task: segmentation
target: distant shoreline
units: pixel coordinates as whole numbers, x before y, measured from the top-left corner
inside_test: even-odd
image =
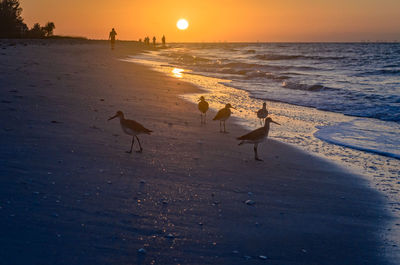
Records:
[[[270,44],[325,44],[323,43],[330,44],[375,44],[379,43],[380,44],[400,44],[400,40],[396,40],[394,41],[348,41],[350,42],[344,41],[336,41],[328,42],[312,41],[306,42],[302,41],[294,42],[296,41],[285,42],[281,42],[277,41],[277,42],[272,41],[268,42],[237,42],[233,41],[201,42],[169,42],[166,44]],[[74,40],[94,42],[101,41],[110,41],[107,39],[91,39],[86,37],[80,36],[69,36],[55,35],[50,37],[40,38],[0,38],[0,42],[7,40],[15,40],[13,41],[22,40],[45,40],[43,41],[50,40]],[[128,42],[141,43],[137,40],[120,40],[116,39],[117,42]],[[161,45],[161,43],[157,43],[157,47]],[[149,46],[153,46],[151,43]]]

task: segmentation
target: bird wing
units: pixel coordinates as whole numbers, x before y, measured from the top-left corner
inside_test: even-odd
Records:
[[[125,126],[137,132],[140,132],[150,134],[152,131],[146,128],[141,124],[133,120],[125,120],[123,121]]]
[[[199,102],[198,107],[199,110],[204,113],[208,110],[209,106],[209,104],[207,102],[203,101],[201,102]]]
[[[264,127],[261,127],[248,133],[244,135],[237,138],[237,140],[258,140],[266,136]]]
[[[219,120],[225,118],[225,117],[230,116],[230,110],[226,108],[222,108],[224,109],[219,110],[215,117],[214,116],[213,120]]]
[[[226,109],[222,109],[218,111],[216,115],[213,119],[213,120],[217,120],[221,119],[224,115],[224,110]]]

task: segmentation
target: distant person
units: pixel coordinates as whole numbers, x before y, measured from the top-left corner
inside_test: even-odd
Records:
[[[142,43],[142,39],[140,37],[139,42],[140,43]]]
[[[165,46],[166,44],[166,40],[165,35],[163,35],[162,40],[162,45]]]
[[[111,49],[114,50],[115,44],[115,38],[117,34],[114,28],[112,28],[111,32],[109,34],[109,40],[111,40]]]
[[[156,37],[154,35],[153,40],[153,45],[156,46]]]

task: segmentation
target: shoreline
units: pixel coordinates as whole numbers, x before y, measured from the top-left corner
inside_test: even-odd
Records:
[[[270,113],[282,119],[283,126],[274,127],[270,132],[270,136],[284,143],[295,146],[302,150],[334,163],[355,174],[361,175],[368,179],[372,188],[379,190],[387,197],[393,213],[400,217],[400,207],[399,186],[396,180],[398,175],[398,167],[400,167],[400,160],[394,157],[384,156],[374,152],[367,152],[325,140],[320,137],[321,132],[339,124],[355,122],[359,120],[371,120],[367,118],[362,118],[292,104],[266,100]],[[172,72],[174,68],[161,61],[150,61],[139,56],[125,60],[149,66],[153,69],[169,76],[187,81],[205,89],[205,93],[197,93],[181,96],[186,100],[197,105],[197,99],[201,94],[209,97],[209,102],[214,110],[221,108],[226,101],[232,103],[239,108],[233,116],[239,117],[238,123],[251,131],[260,126],[254,114],[255,106],[261,106],[262,101],[250,95],[248,91],[230,86],[229,80],[210,77],[194,73],[186,69],[180,69],[179,75]]]
[[[100,264],[130,264],[136,260],[145,264],[155,261],[164,264],[214,264],[242,264],[248,255],[255,264],[263,262],[258,256],[267,256],[270,264],[309,264],[314,262],[364,264],[390,264],[383,256],[384,242],[380,241],[381,226],[391,219],[381,207],[385,204],[381,195],[367,187],[364,179],[342,171],[332,164],[301,154],[289,146],[270,141],[262,146],[262,156],[267,162],[259,164],[252,161],[251,147],[237,148],[233,137],[246,131],[229,121],[227,125],[231,133],[227,136],[216,133],[218,124],[210,122],[204,127],[200,127],[197,109],[192,104],[179,98],[180,93],[193,93],[198,91],[194,86],[168,77],[142,66],[118,61],[115,56],[126,55],[127,50],[107,55],[109,46],[90,44],[73,46],[53,45],[44,50],[40,47],[32,47],[35,53],[21,49],[17,53],[6,49],[6,58],[0,66],[8,71],[22,66],[22,70],[0,76],[1,81],[7,80],[1,93],[6,102],[1,105],[3,112],[9,114],[1,119],[6,128],[0,132],[4,150],[0,153],[1,171],[10,178],[1,179],[0,216],[2,249],[0,256],[6,260],[13,258],[17,261],[31,260],[52,265],[61,256],[67,258],[61,264],[80,264],[84,261]],[[118,109],[125,111],[128,118],[133,118],[154,131],[154,135],[141,137],[144,153],[128,155],[123,153],[130,143],[130,138],[122,133],[117,122],[105,122]],[[136,251],[143,246],[148,251],[144,258],[136,255]],[[252,207],[242,202],[249,199],[256,201]]]

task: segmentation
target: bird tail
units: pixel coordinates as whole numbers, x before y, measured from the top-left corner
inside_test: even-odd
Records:
[[[145,133],[150,135],[153,131],[148,129],[147,129],[146,128]]]
[[[242,141],[237,145],[241,146],[240,145],[244,144],[244,141]],[[238,137],[238,139],[239,139],[239,138]]]

